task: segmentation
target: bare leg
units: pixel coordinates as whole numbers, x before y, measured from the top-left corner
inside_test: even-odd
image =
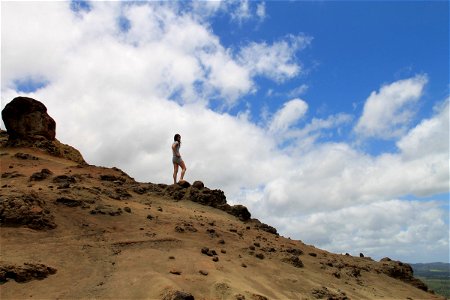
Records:
[[[174,164],[176,163],[173,164],[174,168],[173,176],[174,184],[176,184],[176,180],[178,171],[178,164]]]
[[[181,172],[181,176],[180,180],[183,180],[185,173],[187,169],[185,165],[184,161],[182,161],[180,167],[181,165],[182,170]]]

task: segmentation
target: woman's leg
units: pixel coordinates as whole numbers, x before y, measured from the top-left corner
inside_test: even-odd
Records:
[[[186,170],[187,169],[185,165],[184,160],[183,162],[182,160],[180,165],[182,169],[181,173],[181,177],[180,180],[183,180]]]
[[[176,180],[178,171],[178,164],[175,163],[173,164],[174,168],[173,176],[174,184],[176,184]]]

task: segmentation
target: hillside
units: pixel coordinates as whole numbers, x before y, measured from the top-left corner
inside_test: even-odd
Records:
[[[87,164],[77,150],[54,139],[14,137],[1,130],[0,137],[1,177],[0,204],[1,245],[0,282],[1,299],[83,299],[87,298],[112,299],[340,299],[443,299],[427,291],[427,286],[414,277],[410,265],[386,258],[378,262],[366,257],[335,254],[278,235],[275,228],[251,218],[250,212],[243,205],[229,206],[223,191],[205,188],[201,181],[171,185],[138,182],[117,168],[105,168]]]
[[[196,188],[136,182],[119,170],[79,164],[63,158],[58,158],[31,148],[1,148],[2,186],[1,190],[2,208],[1,218],[2,266],[8,281],[1,286],[2,299],[35,298],[135,298],[160,299],[169,291],[187,291],[199,299],[235,299],[238,294],[247,299],[315,299],[381,299],[437,299],[437,297],[391,276],[402,270],[399,263],[390,261],[376,262],[370,259],[333,254],[262,230],[259,222],[249,220],[245,222],[221,210],[181,198],[177,200],[170,196],[191,193]],[[56,270],[44,280],[33,280],[33,274],[27,277],[28,283],[16,283],[8,272],[8,265],[20,268],[24,263],[41,264]]]

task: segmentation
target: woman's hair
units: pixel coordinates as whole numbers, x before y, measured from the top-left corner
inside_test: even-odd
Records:
[[[175,134],[174,139],[174,141],[178,141],[181,145],[181,140],[180,142],[181,137],[180,134]]]

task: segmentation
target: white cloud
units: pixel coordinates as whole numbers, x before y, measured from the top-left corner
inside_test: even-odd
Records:
[[[254,216],[279,227],[281,232],[323,247],[350,252],[357,246],[374,252],[379,241],[384,241],[380,252],[397,254],[396,249],[413,249],[407,257],[419,257],[425,248],[413,248],[423,239],[431,244],[436,241],[437,248],[430,250],[437,255],[449,247],[441,238],[448,233],[441,223],[445,220],[435,203],[396,200],[406,195],[429,196],[448,192],[448,102],[436,108],[436,114],[398,137],[398,153],[374,156],[364,153],[345,142],[321,142],[319,138],[348,124],[352,117],[346,114],[338,114],[309,121],[305,118],[308,106],[305,100],[295,99],[287,102],[276,113],[267,112],[268,123],[261,125],[251,123],[244,113],[237,117],[208,109],[209,101],[220,101],[230,107],[256,89],[254,76],[264,76],[280,82],[301,74],[302,69],[294,54],[312,40],[301,36],[290,36],[271,45],[252,42],[236,56],[223,46],[211,30],[206,17],[199,19],[195,11],[178,13],[178,8],[153,2],[123,5],[119,2],[92,2],[91,11],[75,15],[67,2],[47,2],[36,5],[31,2],[4,2],[2,6],[2,107],[16,96],[14,81],[31,75],[48,79],[49,85],[28,95],[44,102],[50,114],[57,122],[57,138],[79,149],[89,163],[108,166],[118,166],[140,181],[171,182],[171,158],[170,145],[174,133],[179,132],[183,137],[182,153],[188,166],[187,180],[204,180],[208,187],[224,189],[230,202],[240,202],[248,206]],[[388,104],[390,115],[397,117],[421,96],[426,80],[419,76],[386,86],[368,98],[360,126],[371,127],[373,134],[380,134],[380,129],[367,121],[370,116],[378,120],[384,120],[372,106],[394,99],[395,104]],[[388,207],[402,215],[383,225],[386,215],[380,207]],[[127,31],[121,31],[117,21],[120,16],[128,18],[130,26]],[[388,132],[395,132],[408,123],[398,124],[388,120]],[[290,148],[279,143],[290,139]],[[276,65],[267,58],[277,59]],[[379,233],[374,230],[381,223]],[[333,238],[334,233],[343,239]]]
[[[364,137],[375,137],[385,139],[398,138],[406,132],[414,114],[414,110],[411,104],[417,102],[423,94],[424,87],[428,80],[427,76],[423,75],[419,75],[412,78],[398,81],[381,87],[378,93],[373,91],[364,105],[363,113],[355,128],[356,133]]]
[[[256,14],[260,20],[261,20],[265,19],[266,15],[266,11],[265,4],[263,1],[262,3],[258,3],[257,5]]]
[[[306,102],[300,99],[296,98],[285,103],[282,108],[277,111],[273,117],[269,125],[269,131],[273,133],[282,133],[286,131],[291,126],[295,124],[300,118],[304,116],[308,108],[308,106]]]
[[[245,66],[255,76],[262,75],[277,81],[281,82],[299,75],[303,71],[301,66],[295,58],[296,52],[309,45],[312,39],[307,36],[301,35],[295,36],[291,35],[284,39],[269,45],[266,42],[260,43],[253,42],[244,48],[242,48],[238,56],[241,65]]]

